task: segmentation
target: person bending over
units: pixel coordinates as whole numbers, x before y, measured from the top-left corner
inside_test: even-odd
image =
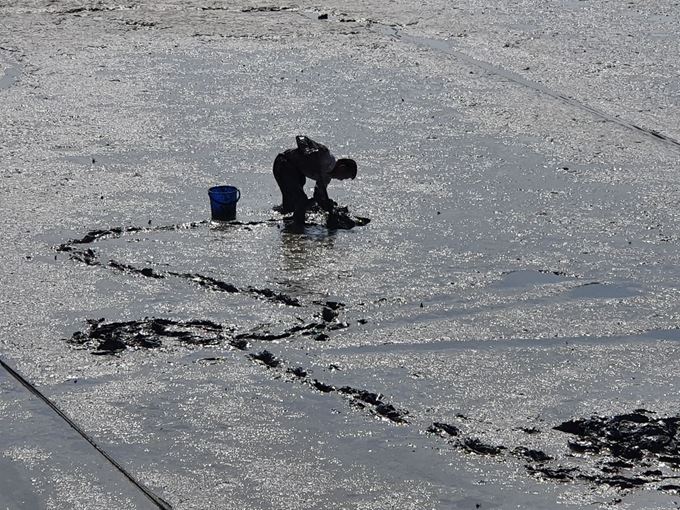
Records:
[[[332,212],[337,204],[328,197],[327,187],[332,179],[340,180],[356,178],[357,166],[354,160],[345,158],[337,159],[332,155],[327,147],[304,136],[296,136],[297,147],[278,154],[273,164],[273,173],[282,195],[282,204],[274,209],[284,213],[294,213],[294,222],[298,224],[304,224],[306,210],[314,201],[326,212]],[[316,181],[312,200],[308,199],[304,189],[306,177]]]

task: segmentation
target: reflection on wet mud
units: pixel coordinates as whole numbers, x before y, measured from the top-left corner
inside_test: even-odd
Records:
[[[281,234],[281,257],[280,269],[286,275],[303,271],[309,267],[315,267],[324,262],[324,260],[330,257],[329,252],[333,249],[335,242],[335,234],[330,232],[323,228],[316,226],[312,228],[306,227],[305,235],[301,235],[297,232],[283,230]]]

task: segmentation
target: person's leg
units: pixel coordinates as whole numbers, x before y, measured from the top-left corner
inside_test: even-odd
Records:
[[[276,158],[273,167],[273,173],[282,195],[282,204],[279,211],[283,213],[288,213],[296,211],[301,206],[306,207],[307,197],[304,191],[304,185],[306,181],[305,176],[289,163],[284,154],[279,154]]]

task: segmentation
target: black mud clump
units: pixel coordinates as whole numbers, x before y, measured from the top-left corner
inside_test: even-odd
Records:
[[[249,357],[255,361],[270,368],[278,368],[281,364],[281,360],[275,356],[269,351],[263,350],[262,352],[250,354]]]
[[[257,7],[250,7],[244,8],[240,11],[244,13],[263,12],[277,12],[290,10],[294,9],[292,7],[282,6],[259,6]]]
[[[156,318],[122,322],[107,322],[103,319],[93,320],[88,321],[88,330],[74,333],[68,342],[74,345],[82,346],[91,350],[97,355],[110,354],[115,354],[130,348],[144,348],[148,349],[161,347],[166,339],[194,345],[213,345],[221,343],[229,332],[224,326],[210,321],[201,320],[179,321]]]
[[[209,290],[220,292],[234,293],[238,293],[239,289],[235,286],[229,283],[210,277],[194,273],[180,273],[169,271],[168,275],[184,279]]]
[[[322,333],[329,326],[325,323],[317,322],[310,322],[305,324],[299,324],[288,328],[278,332],[272,332],[268,330],[261,330],[257,328],[249,332],[241,333],[235,336],[236,339],[242,339],[262,341],[273,341],[292,337],[297,334],[304,335],[315,335],[315,340],[320,336],[324,336],[323,340],[329,340],[328,336]]]
[[[578,437],[577,441],[569,441],[568,445],[572,450],[594,454],[607,454],[615,458],[636,464],[643,460],[657,460],[680,468],[680,453],[679,449],[680,417],[655,418],[647,412],[634,412],[610,417],[602,417],[596,416],[588,419],[564,421],[553,429]]]
[[[328,229],[333,230],[341,229],[348,230],[358,226],[364,226],[371,222],[369,218],[354,216],[350,215],[347,207],[337,207],[328,214],[326,225]]]
[[[130,265],[118,262],[114,260],[109,260],[108,266],[114,269],[151,278],[161,279],[165,278],[165,275],[155,272],[152,268],[148,267],[140,268]]]
[[[307,377],[308,373],[308,372],[301,367],[298,367],[294,368],[288,368],[287,373],[291,374],[297,378],[303,379]]]
[[[320,306],[329,308],[334,311],[337,311],[342,309],[346,306],[344,303],[335,301],[314,301],[313,303]]]
[[[578,472],[578,468],[572,467],[568,468],[560,466],[556,467],[535,466],[527,465],[526,468],[529,473],[539,478],[540,478],[558,481],[573,481],[576,473]]]
[[[476,438],[463,438],[458,444],[459,447],[468,452],[480,455],[500,455],[507,447],[487,444]]]
[[[541,450],[531,449],[524,447],[518,447],[513,450],[513,453],[520,458],[525,458],[532,461],[540,463],[548,462],[554,459],[542,451]]]
[[[323,321],[326,322],[330,322],[336,319],[338,315],[338,311],[329,307],[325,307],[322,309],[321,316]]]
[[[82,249],[66,244],[56,247],[56,252],[67,253],[70,259],[79,262],[83,263],[89,266],[99,266],[101,263],[96,253],[90,248]]]
[[[460,430],[456,426],[441,422],[435,422],[427,428],[427,432],[429,433],[438,435],[442,437],[453,436],[457,436],[460,434]]]
[[[229,344],[233,347],[239,350],[245,351],[249,348],[249,344],[247,340],[243,339],[236,339],[236,338],[229,341]]]
[[[298,307],[302,306],[298,299],[287,295],[282,293],[276,292],[268,288],[260,289],[252,287],[248,287],[248,292],[268,299],[272,301],[279,302],[289,306]]]
[[[337,390],[340,394],[344,395],[351,400],[354,405],[360,408],[370,407],[373,413],[378,416],[399,424],[407,423],[406,416],[408,412],[404,410],[398,409],[383,400],[383,395],[365,390],[353,388],[349,386],[344,386]]]
[[[323,393],[329,393],[335,391],[335,387],[331,385],[327,384],[324,383],[316,379],[315,379],[309,384],[317,390]]]
[[[584,481],[598,486],[605,485],[622,490],[630,490],[660,483],[669,478],[675,478],[676,472],[664,474],[664,469],[680,469],[680,416],[658,418],[650,411],[639,409],[629,413],[611,416],[594,416],[590,418],[569,420],[557,425],[553,429],[572,436],[565,443],[571,453],[569,466],[544,464],[551,459],[533,458],[539,465],[526,465],[528,472],[540,478],[562,481]],[[665,490],[663,485],[657,485],[658,490]]]

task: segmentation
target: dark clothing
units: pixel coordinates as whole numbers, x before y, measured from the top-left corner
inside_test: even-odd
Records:
[[[295,221],[304,223],[304,216],[309,200],[304,191],[304,186],[307,178],[317,181],[314,192],[314,198],[319,205],[327,211],[332,210],[333,203],[329,198],[327,192],[327,186],[331,179],[331,173],[335,165],[336,159],[325,146],[317,143],[306,137],[298,136],[296,140],[298,147],[294,149],[290,149],[278,155],[274,161],[273,170],[274,175],[282,194],[282,213],[294,212]]]
[[[304,185],[306,181],[305,175],[297,169],[297,166],[288,159],[286,151],[275,158],[273,169],[273,173],[282,194],[282,198],[281,213],[287,213],[294,212],[297,219],[301,214],[304,222],[304,216],[307,206],[308,198],[304,191]]]

